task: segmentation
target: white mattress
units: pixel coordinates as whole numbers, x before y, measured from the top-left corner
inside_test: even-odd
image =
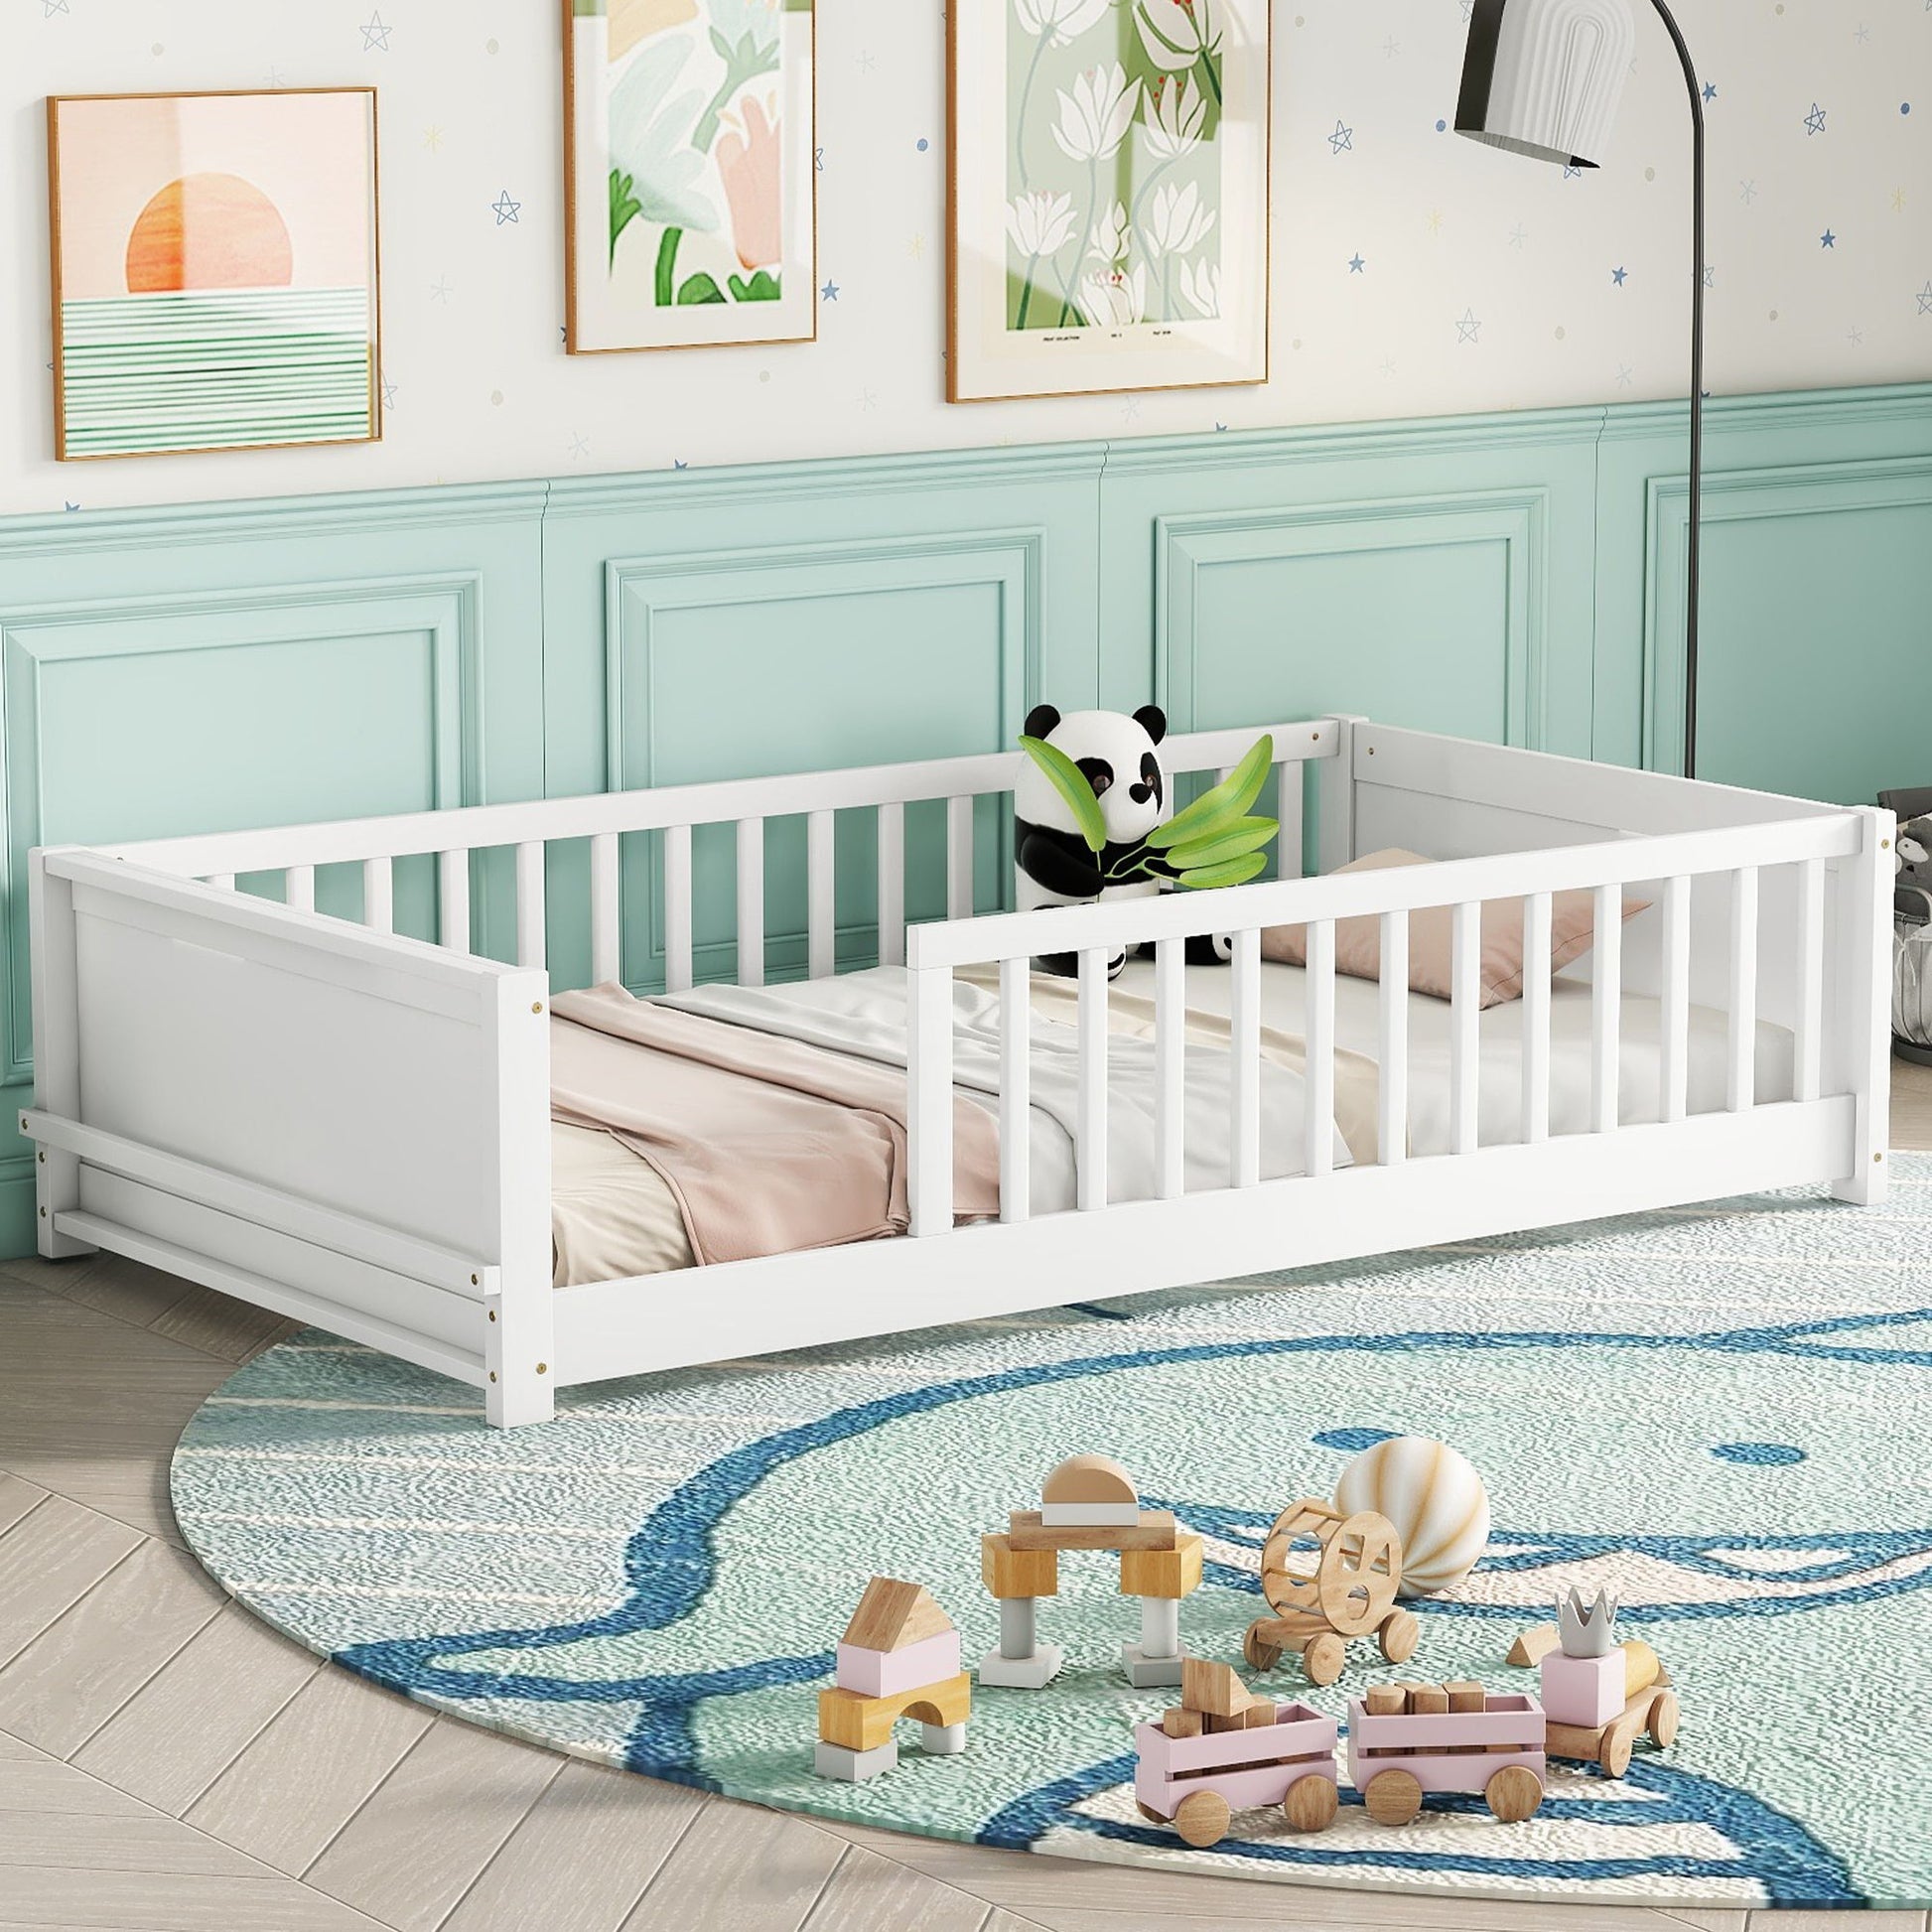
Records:
[[[1412,993],[1408,1000],[1410,1153],[1419,1157],[1450,1153],[1450,1007],[1448,1001]],[[1551,999],[1551,1134],[1587,1133],[1591,1093],[1591,989],[1587,983],[1557,978]],[[1520,1139],[1523,1003],[1511,1000],[1481,1013],[1478,1145],[1507,1144]],[[1628,993],[1621,999],[1620,1123],[1627,1126],[1660,1120],[1661,1002]],[[1690,1009],[1689,1108],[1692,1113],[1722,1110],[1727,1084],[1727,1019],[1721,1011],[1695,1006]],[[1379,1043],[1380,983],[1338,975],[1335,984],[1336,1046],[1375,1061]],[[1263,1025],[1294,1035],[1305,1033],[1305,970],[1266,961],[1261,968]],[[1793,1042],[1789,1031],[1761,1022],[1756,1038],[1756,1098],[1761,1102],[1788,1100],[1793,1092]],[[1226,1017],[1231,978],[1226,967],[1200,966],[1186,969],[1188,1008]],[[1153,961],[1134,959],[1115,985],[1153,997]]]
[[[553,1122],[553,1239],[556,1285],[626,1278],[691,1266],[690,1247],[670,1190],[650,1167],[607,1134]],[[1336,1047],[1359,1058],[1338,1063],[1337,1110],[1357,1160],[1373,1160],[1374,1081],[1379,1033],[1379,983],[1337,976],[1335,991]],[[1411,1154],[1422,1157],[1450,1152],[1449,1002],[1410,994],[1408,1063]],[[1590,988],[1559,977],[1552,986],[1550,1131],[1555,1135],[1588,1132],[1591,1064]],[[1520,1139],[1523,1005],[1519,1000],[1490,1008],[1480,1015],[1479,1145],[1506,1144]],[[1630,1126],[1660,1119],[1660,1002],[1630,993],[1621,1002],[1620,1120]],[[1695,1006],[1690,1013],[1689,1107],[1694,1114],[1724,1107],[1727,1075],[1727,1023],[1723,1013]],[[1266,961],[1261,968],[1265,1051],[1290,1049],[1267,1034],[1298,1037],[1305,1032],[1305,972],[1300,968]],[[1756,1098],[1764,1102],[1787,1100],[1792,1094],[1793,1042],[1787,1030],[1760,1023],[1756,1042]],[[1187,1006],[1207,1020],[1209,1036],[1227,1020],[1231,976],[1225,965],[1187,968]],[[1135,959],[1113,985],[1116,991],[1151,1003],[1155,991],[1153,961]],[[1049,1001],[1073,990],[1057,981],[1044,990]]]

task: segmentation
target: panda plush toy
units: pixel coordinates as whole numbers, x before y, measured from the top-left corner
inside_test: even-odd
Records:
[[[1148,704],[1131,715],[1099,710],[1063,715],[1045,703],[1029,713],[1024,734],[1044,741],[1065,755],[1091,785],[1105,825],[1107,843],[1098,854],[1089,849],[1064,799],[1037,764],[1027,759],[1015,789],[1016,904],[1021,909],[1158,896],[1169,887],[1157,877],[1108,885],[1103,874],[1138,848],[1173,813],[1168,776],[1158,749],[1168,730],[1162,709]],[[1227,959],[1227,941],[1204,937],[1187,942],[1189,962]],[[1069,952],[1036,957],[1035,969],[1067,977],[1077,977],[1077,955]],[[1124,949],[1109,961],[1109,979],[1124,970]]]

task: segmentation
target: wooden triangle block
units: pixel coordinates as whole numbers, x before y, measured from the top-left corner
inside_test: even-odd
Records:
[[[843,1644],[859,1649],[890,1652],[951,1632],[956,1626],[922,1587],[898,1580],[875,1576],[868,1587],[842,1638]]]

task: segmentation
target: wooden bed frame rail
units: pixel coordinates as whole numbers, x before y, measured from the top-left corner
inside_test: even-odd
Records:
[[[1018,754],[32,855],[36,1102],[20,1124],[36,1143],[41,1252],[119,1251],[479,1386],[491,1424],[547,1419],[558,1386],[1054,1305],[1098,1273],[1120,1294],[1811,1181],[1865,1201],[1884,1188],[1890,817],[1335,719],[1274,726],[1282,804],[1281,877],[1232,891],[972,917],[974,799],[1012,788]],[[736,825],[739,980],[764,977],[764,821],[806,818],[810,974],[834,971],[833,814],[860,808],[877,814],[879,959],[909,969],[909,1239],[713,1266],[703,1296],[667,1293],[661,1277],[550,1289],[546,842],[589,838],[593,975],[620,977],[623,835],[661,835],[668,985],[693,980],[691,834],[701,824]],[[1408,1153],[1407,971],[1384,972],[1379,1005],[1379,1160],[1336,1171],[1331,1156],[1336,922],[1376,917],[1384,962],[1406,962],[1412,914],[1451,907],[1450,1154],[1419,1160]],[[1079,955],[1076,1207],[1035,1217],[1029,1196],[1028,960],[1045,950]],[[951,980],[979,965],[998,965],[1002,1032],[1000,1223],[953,1225]],[[1155,944],[1156,1198],[1108,1202],[1108,955],[1141,941]],[[1184,941],[1202,932],[1230,938],[1229,1171],[1223,1188],[1183,1190]],[[1307,924],[1305,1174],[1261,1179],[1261,929]],[[1525,903],[1521,1135],[1502,1147],[1478,1138],[1479,906],[1502,897]],[[1550,1135],[1552,907],[1568,892],[1593,896],[1590,1132]],[[1654,992],[1663,1022],[1656,1123],[1619,1124],[1620,993]],[[945,799],[949,917],[907,929],[903,892],[905,806]],[[468,885],[474,851],[516,849],[516,963],[474,955]],[[391,932],[395,860],[438,853],[441,946]],[[1728,1014],[1724,1108],[1689,1113],[1690,1010],[1696,1001]],[[1323,872],[1370,847],[1426,840],[1443,864],[1301,880],[1304,795],[1313,790]],[[1753,1075],[1760,1018],[1792,1034],[1793,1097],[1760,1104]],[[1171,739],[1174,772],[1225,770],[1254,741],[1256,728]],[[361,922],[314,912],[316,867],[362,866]],[[286,903],[234,891],[237,874],[281,873]],[[1619,901],[1628,890],[1658,904],[1626,934]]]

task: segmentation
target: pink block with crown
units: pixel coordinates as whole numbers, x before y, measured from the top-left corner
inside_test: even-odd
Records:
[[[1541,1664],[1542,1703],[1549,1719],[1556,1723],[1588,1727],[1603,1725],[1622,1713],[1625,1705],[1625,1658],[1621,1649],[1614,1649],[1605,1656],[1574,1658],[1559,1651],[1546,1655]]]
[[[949,1630],[924,1640],[887,1652],[841,1643],[836,1648],[836,1681],[841,1688],[872,1697],[889,1697],[957,1676],[960,1671],[960,1638],[957,1630]]]

